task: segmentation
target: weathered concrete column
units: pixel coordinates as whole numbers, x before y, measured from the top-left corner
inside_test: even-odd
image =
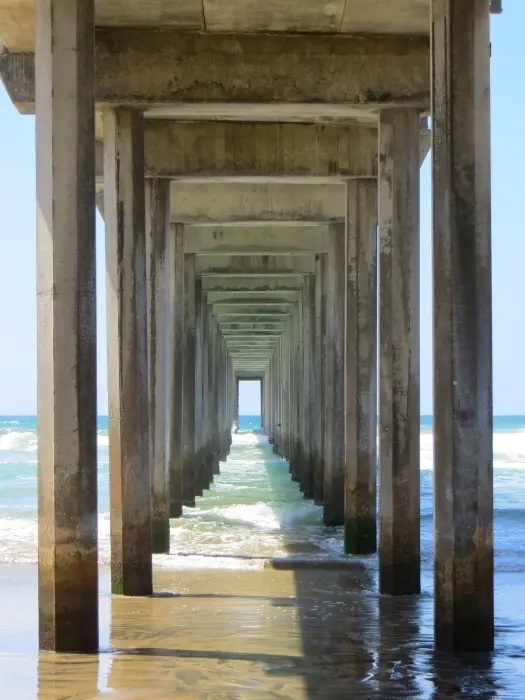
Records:
[[[202,452],[203,474],[203,479],[202,483],[203,489],[208,489],[213,479],[210,448],[210,428],[211,400],[210,393],[211,389],[210,374],[210,313],[209,306],[207,302],[206,293],[202,293],[202,300],[202,392],[203,438],[203,448]]]
[[[291,394],[292,390],[291,363],[291,333],[292,317],[290,317],[288,328],[285,338],[284,357],[284,370],[285,384],[283,390],[283,450],[282,455],[286,460],[290,460],[290,434],[291,430],[290,415]]]
[[[203,483],[204,479],[203,472],[204,421],[203,386],[203,311],[202,288],[201,278],[197,277],[195,284],[195,307],[196,329],[195,339],[196,343],[196,357],[195,376],[196,380],[195,391],[195,427],[196,453],[194,462],[195,478],[195,496],[203,496]]]
[[[349,180],[347,184],[347,248],[348,264],[346,322],[346,362],[345,369],[346,391],[346,473],[345,496],[345,553],[368,554],[376,551],[376,483],[377,462],[376,451],[377,429],[377,190],[377,180]]]
[[[225,339],[222,336],[221,342],[223,357],[224,374],[223,393],[223,411],[224,413],[223,426],[225,445],[225,450],[224,459],[226,459],[230,451],[232,439],[231,432],[232,423],[231,410],[231,399],[230,394],[231,384],[230,377],[231,365],[228,351]]]
[[[183,413],[183,501],[186,506],[195,506],[195,378],[195,294],[195,254],[185,255],[184,267],[185,283],[184,295],[185,301],[185,337],[183,396],[184,400]]]
[[[226,350],[223,335],[219,333],[218,338],[219,360],[219,374],[218,378],[219,396],[219,455],[220,461],[225,461],[229,450],[227,418],[227,371]]]
[[[314,487],[314,502],[318,505],[322,505],[324,489],[324,446],[325,424],[325,384],[324,379],[326,362],[325,357],[326,304],[326,254],[316,256],[315,299],[315,362],[316,396],[317,407],[316,412],[315,442]]]
[[[300,481],[299,476],[298,413],[298,396],[299,392],[298,383],[298,341],[300,304],[298,303],[294,309],[290,321],[290,375],[289,404],[288,408],[289,416],[289,443],[288,452],[289,470],[294,481]]]
[[[295,402],[296,406],[295,416],[296,422],[296,431],[297,475],[299,480],[301,491],[304,493],[307,469],[307,459],[305,442],[307,405],[308,396],[307,391],[307,387],[304,382],[305,376],[305,348],[306,342],[305,319],[305,310],[306,304],[304,288],[300,291],[300,297],[298,307],[298,314],[296,326],[296,368],[295,372],[296,382]]]
[[[345,453],[345,393],[344,370],[345,320],[346,254],[346,233],[344,224],[332,224],[327,266],[327,303],[325,399],[325,454],[324,477],[324,509],[323,520],[326,525],[344,525]]]
[[[271,403],[271,376],[269,366],[268,369],[265,373],[264,378],[264,423],[263,428],[265,433],[269,435],[270,429],[272,408]]]
[[[111,540],[111,573],[113,594],[148,595],[152,592],[151,528],[148,403],[147,308],[143,118],[141,113],[128,109],[106,110],[104,117],[104,173],[107,285],[108,384]]]
[[[312,274],[305,279],[303,306],[304,324],[304,335],[302,346],[304,359],[303,364],[303,377],[305,413],[304,418],[304,476],[303,491],[305,498],[310,499],[314,497],[314,476],[316,444],[315,439],[317,408],[315,361],[315,278]]]
[[[416,110],[390,110],[381,113],[379,144],[379,177],[380,323],[380,356],[379,449],[380,499],[379,558],[380,592],[390,594],[411,594],[420,592],[420,464],[419,353],[419,161],[420,119]]]
[[[239,380],[238,376],[234,376],[234,394],[235,392],[234,401],[234,419],[238,425],[239,417]]]
[[[220,468],[219,458],[220,450],[219,411],[219,347],[218,349],[219,334],[217,322],[210,309],[211,333],[211,342],[210,346],[211,358],[210,372],[211,390],[211,411],[210,415],[212,428],[211,441],[212,466],[213,474],[220,474]]]
[[[150,180],[147,187],[146,238],[148,294],[148,313],[147,317],[148,331],[150,455],[152,538],[152,551],[156,553],[169,552],[170,529],[169,517],[170,513],[169,468],[166,437],[171,411],[169,391],[169,365],[171,361],[167,349],[169,322],[169,263],[166,258],[170,250],[170,182],[165,179]]]
[[[478,0],[459,3],[433,1],[432,11],[433,151],[434,349],[435,630],[436,642],[439,647],[459,651],[490,651],[494,642],[493,575],[493,503],[491,281],[490,153],[489,70],[490,56],[488,3]]]
[[[36,5],[36,143],[37,204],[38,420],[39,579],[39,649],[63,652],[96,652],[98,648],[96,378],[94,81],[94,0],[70,0],[67,6],[59,0],[43,0]],[[66,10],[67,17],[58,16]]]
[[[169,261],[170,265],[170,340],[169,349],[171,362],[170,385],[170,403],[171,407],[169,437],[169,453],[170,517],[175,518],[182,516],[183,488],[183,407],[184,401],[183,380],[184,374],[185,314],[184,291],[184,224],[172,224],[170,240],[171,244]]]

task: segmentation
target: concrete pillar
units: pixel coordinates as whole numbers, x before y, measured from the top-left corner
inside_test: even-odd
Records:
[[[419,146],[420,120],[417,110],[395,110],[384,111],[380,118],[379,157],[379,177],[380,323],[380,375],[379,430],[380,448],[379,468],[380,480],[379,577],[381,594],[411,594],[420,592],[420,463],[419,354]]]
[[[170,517],[175,518],[182,516],[183,486],[183,406],[184,400],[183,383],[184,371],[185,315],[184,292],[184,224],[172,224],[170,240],[171,245],[169,261],[170,265],[170,338],[169,349],[171,362],[170,385],[170,400],[171,408],[169,434],[169,451]]]
[[[203,489],[208,489],[213,479],[210,446],[210,415],[211,411],[210,407],[211,401],[210,393],[211,389],[210,374],[210,313],[205,293],[203,293],[202,306],[202,382],[203,448],[202,454],[203,472],[203,479],[202,483]]]
[[[299,474],[298,420],[298,397],[299,393],[298,380],[298,348],[299,302],[295,307],[290,320],[290,351],[289,360],[290,384],[288,409],[289,423],[289,440],[288,453],[289,469],[293,481],[300,481]]]
[[[106,237],[108,378],[111,542],[111,573],[113,594],[146,595],[152,593],[151,529],[148,404],[147,311],[143,118],[141,113],[129,109],[106,110],[104,117],[104,176]]]
[[[195,506],[195,371],[196,366],[195,353],[195,254],[185,255],[184,267],[185,283],[184,295],[185,301],[185,335],[183,395],[184,399],[183,414],[183,501],[186,506]]]
[[[346,473],[345,496],[345,553],[368,554],[376,551],[376,498],[377,382],[377,180],[349,180],[347,184],[347,246],[348,266],[347,285],[345,378],[346,382]]]
[[[434,365],[435,636],[438,647],[458,651],[491,651],[494,641],[493,570],[493,498],[491,288],[491,230],[489,72],[490,55],[488,3],[481,0],[470,0],[463,3],[433,2],[432,15],[433,79],[433,135]]]
[[[297,323],[296,348],[296,418],[298,474],[301,491],[305,492],[308,469],[306,445],[306,432],[308,389],[309,388],[305,382],[306,360],[306,308],[305,289],[303,288],[300,294]]]
[[[284,383],[282,395],[283,405],[283,439],[282,454],[283,458],[289,460],[290,456],[289,444],[290,438],[290,405],[291,383],[290,361],[291,347],[291,316],[285,338],[283,357],[283,361]]]
[[[211,336],[210,350],[211,354],[210,359],[211,363],[210,368],[211,394],[211,411],[210,415],[211,423],[211,444],[212,466],[213,474],[219,475],[220,471],[219,456],[220,452],[219,421],[219,391],[218,386],[219,374],[218,347],[219,333],[216,319],[211,312],[210,308]]]
[[[344,370],[345,320],[346,254],[346,233],[344,224],[332,224],[331,229],[330,244],[327,265],[327,317],[326,340],[326,369],[325,382],[326,390],[325,421],[324,509],[323,520],[326,525],[344,525],[345,453],[345,393]]]
[[[235,394],[234,403],[234,419],[238,425],[239,417],[239,378],[235,375],[234,384],[234,390]]]
[[[268,366],[268,370],[265,372],[263,380],[264,386],[264,432],[268,435],[270,431],[271,417],[272,410],[271,401],[271,376],[270,371]]]
[[[324,444],[325,422],[325,384],[324,380],[325,368],[325,344],[324,340],[326,323],[326,254],[316,256],[315,297],[315,371],[316,391],[315,442],[314,485],[314,502],[318,505],[322,505],[324,489]]]
[[[304,318],[304,338],[302,344],[304,361],[303,370],[304,404],[305,408],[304,441],[304,476],[303,491],[305,498],[314,498],[314,476],[316,444],[315,445],[316,431],[317,401],[316,390],[317,392],[315,365],[315,346],[316,342],[315,329],[315,278],[312,274],[305,279],[303,312]]]
[[[59,0],[43,0],[36,4],[36,164],[38,212],[37,221],[38,399],[39,597],[39,649],[61,652],[96,652],[98,648],[97,504],[95,262],[94,43],[94,0],[70,0],[67,5]]]
[[[264,432],[265,420],[265,400],[266,390],[265,388],[264,373],[261,377],[260,390],[260,400],[261,410],[260,421],[261,431]]]
[[[224,338],[221,333],[220,340],[220,355],[221,361],[220,378],[221,400],[221,460],[225,461],[229,453],[231,440],[231,424],[229,416],[229,372],[227,350]]]
[[[148,331],[150,455],[152,538],[152,551],[156,553],[169,553],[170,530],[169,515],[170,517],[169,467],[166,436],[170,418],[171,409],[169,399],[169,366],[170,360],[167,350],[169,315],[169,264],[166,258],[169,251],[170,223],[170,182],[164,179],[150,180],[147,189],[148,195],[146,221],[147,281],[148,285],[148,313],[147,317]]]
[[[196,453],[194,462],[195,480],[195,496],[203,496],[203,490],[204,473],[203,464],[204,432],[203,376],[203,311],[202,288],[201,278],[197,277],[195,284],[195,308],[196,330],[195,338],[196,346],[196,359],[195,376],[196,380],[195,389],[195,427]]]

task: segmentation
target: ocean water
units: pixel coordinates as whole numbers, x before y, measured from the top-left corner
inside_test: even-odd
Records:
[[[265,558],[298,555],[310,557],[336,557],[342,555],[342,528],[325,528],[322,522],[322,509],[303,499],[297,485],[291,482],[286,462],[275,455],[259,431],[259,417],[242,416],[239,433],[233,436],[232,453],[209,491],[197,501],[196,508],[185,508],[183,518],[171,522],[171,554],[155,556],[157,565],[171,567],[253,568],[263,566]],[[2,416],[0,420],[0,563],[31,563],[37,561],[37,441],[35,416]],[[495,563],[497,572],[525,572],[525,550],[523,543],[525,528],[525,416],[501,416],[494,419]],[[432,488],[433,446],[431,417],[421,417],[421,537],[423,570],[429,572],[432,566]],[[109,562],[108,434],[106,417],[100,417],[98,424],[99,546],[101,562]]]

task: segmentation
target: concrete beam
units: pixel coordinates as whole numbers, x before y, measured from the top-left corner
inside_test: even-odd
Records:
[[[375,122],[361,124],[310,124],[259,122],[230,122],[208,121],[187,122],[156,118],[145,121],[145,177],[220,182],[241,182],[258,180],[262,182],[288,180],[297,184],[313,179],[319,184],[328,184],[335,179],[377,178],[377,126]],[[96,125],[96,177],[99,184],[103,184],[103,110],[99,110]],[[431,146],[431,133],[424,118],[421,123],[420,140],[420,164],[424,162]]]
[[[272,309],[272,307],[287,307],[289,303],[298,301],[299,290],[288,290],[282,289],[271,291],[260,291],[256,290],[248,291],[211,291],[207,293],[207,298],[210,303],[217,305],[224,305],[226,306],[235,305],[237,309],[246,306],[252,306],[255,302],[258,307]]]
[[[392,105],[428,108],[430,99],[430,54],[428,36],[342,36],[266,34],[248,35],[194,34],[163,30],[101,28],[96,31],[96,103],[141,107],[183,102],[200,103],[343,103],[351,105],[382,107]],[[15,105],[26,112],[34,108],[34,53],[15,54],[5,53],[0,58],[0,74]]]
[[[273,294],[280,297],[286,292],[293,292],[298,293],[302,287],[303,283],[303,279],[299,276],[265,277],[264,278],[258,277],[231,278],[227,279],[223,276],[217,276],[209,275],[201,278],[203,291],[237,292],[246,296],[246,294],[253,295],[255,299],[257,294]]]
[[[196,261],[196,274],[201,276],[208,275],[214,276],[225,275],[229,278],[235,276],[249,276],[250,280],[255,277],[278,276],[299,276],[315,273],[315,255],[304,254],[293,256],[261,256],[257,255],[247,256],[197,256]]]
[[[285,329],[287,324],[278,322],[248,322],[245,321],[241,322],[219,322],[219,329],[225,334],[230,331],[239,331],[243,332],[260,331],[277,331],[281,332]]]
[[[178,122],[171,120],[148,120],[145,132],[145,161],[146,173],[157,177],[182,178],[274,177],[279,176],[332,178],[337,177],[375,177],[377,173],[377,129],[373,126],[232,122]]]
[[[263,350],[264,349],[273,351],[277,344],[277,339],[281,337],[277,336],[275,341],[265,340],[262,338],[257,339],[229,338],[225,337],[225,341],[227,346],[230,351],[237,350],[243,350],[247,352],[252,352],[255,348]]]
[[[190,226],[186,228],[185,252],[201,255],[209,254],[218,255],[289,255],[311,253],[320,253],[328,251],[328,238],[329,232],[328,225],[322,224],[318,226],[292,226],[288,227],[270,226],[263,227],[243,226],[230,227]]]
[[[266,184],[238,183],[234,187],[227,183],[205,183],[173,182],[171,186],[172,220],[182,223],[236,224],[249,222],[255,227],[259,221],[265,227],[276,222],[286,222],[291,225],[298,221],[320,223],[344,221],[346,213],[345,199],[346,189],[344,183],[324,184],[303,184],[275,183]]]
[[[239,325],[244,325],[247,323],[260,323],[258,324],[276,323],[282,325],[286,323],[290,316],[290,313],[286,313],[274,315],[269,314],[259,315],[254,315],[247,313],[241,315],[224,313],[220,314],[216,314],[214,309],[212,306],[212,311],[220,324],[229,323],[235,323]]]

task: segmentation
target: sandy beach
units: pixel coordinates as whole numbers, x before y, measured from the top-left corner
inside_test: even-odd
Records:
[[[130,700],[166,700],[170,698],[286,698],[302,700],[317,698],[482,698],[522,698],[525,685],[525,612],[518,596],[516,575],[499,576],[497,588],[497,635],[495,655],[459,659],[434,655],[432,635],[432,599],[429,594],[412,598],[378,597],[375,576],[359,563],[342,569],[252,570],[155,570],[155,595],[150,598],[110,598],[108,571],[103,572],[100,579],[101,653],[97,657],[37,653],[36,566],[0,566],[0,659],[1,697],[10,700],[84,700],[107,697]]]

